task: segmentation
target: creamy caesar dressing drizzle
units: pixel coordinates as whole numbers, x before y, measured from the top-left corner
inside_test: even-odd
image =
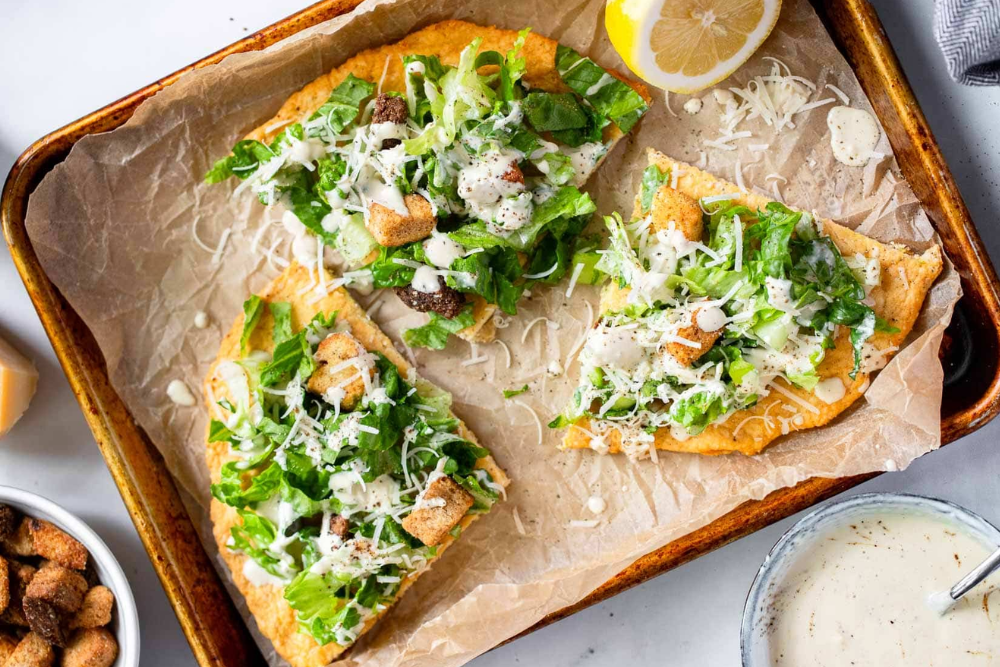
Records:
[[[583,185],[594,171],[602,158],[607,154],[608,147],[599,142],[589,142],[575,148],[565,147],[561,148],[561,152],[569,157],[575,173],[573,183],[578,186]]]
[[[464,255],[464,248],[459,244],[446,235],[436,231],[433,231],[431,237],[423,242],[423,246],[426,257],[434,266],[444,269],[448,269],[454,261]]]
[[[190,390],[184,382],[178,379],[170,380],[166,391],[167,395],[174,404],[185,407],[190,407],[196,405],[196,399]]]
[[[770,606],[766,640],[772,665],[794,667],[889,667],[895,665],[938,665],[952,667],[982,667],[1000,661],[1000,585],[994,576],[976,587],[942,617],[925,602],[929,593],[947,589],[988,555],[991,550],[960,524],[913,512],[889,511],[848,520],[848,524],[823,531],[803,553],[798,554],[774,595]]]
[[[827,117],[827,124],[831,133],[831,148],[836,159],[843,164],[850,166],[865,166],[871,158],[880,136],[880,130],[876,119],[867,111],[838,105],[830,110]]]
[[[441,291],[441,285],[438,272],[429,266],[421,265],[415,269],[411,285],[416,290],[422,293],[434,293]]]

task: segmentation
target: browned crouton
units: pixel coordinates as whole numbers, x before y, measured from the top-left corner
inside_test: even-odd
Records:
[[[16,561],[8,561],[9,579],[10,583],[9,588],[10,600],[8,606],[0,616],[0,622],[21,627],[28,627],[28,622],[23,610],[23,600],[30,582],[37,572],[36,568]]]
[[[68,625],[70,629],[82,628],[86,629],[105,626],[110,623],[115,599],[111,590],[102,585],[98,585],[88,590],[85,596],[81,607],[74,616],[70,618]]]
[[[6,661],[15,650],[19,642],[19,640],[13,635],[2,632],[0,632],[0,666],[4,665]]]
[[[50,667],[55,664],[55,652],[52,646],[41,637],[33,632],[30,632],[23,637],[14,650],[4,663],[4,667]]]
[[[40,599],[54,606],[58,611],[69,614],[79,610],[88,588],[85,578],[79,573],[56,564],[52,563],[40,569],[30,582],[25,594],[25,602],[34,599]]]
[[[0,614],[4,613],[10,602],[10,576],[8,562],[0,555]],[[2,665],[2,660],[0,660],[0,665]]]
[[[343,539],[347,536],[349,526],[348,521],[343,515],[332,515],[329,520],[329,529],[330,533],[334,534]]]
[[[525,182],[523,173],[518,166],[516,162],[512,162],[507,171],[501,175],[501,179],[507,182],[522,184]]]
[[[475,500],[469,493],[448,476],[441,476],[429,484],[414,509],[402,522],[402,526],[407,532],[421,540],[426,546],[434,546],[440,543],[448,533],[461,519],[472,506]]]
[[[325,396],[332,390],[339,396],[342,409],[351,410],[357,406],[365,391],[365,382],[360,373],[367,373],[373,378],[376,370],[373,364],[362,371],[360,367],[364,363],[346,364],[349,360],[364,356],[367,352],[358,340],[348,333],[333,333],[320,343],[315,354],[317,365],[307,384],[308,391]],[[328,400],[337,397],[332,395]]]
[[[439,276],[438,281],[441,288],[436,292],[422,292],[410,286],[394,287],[395,294],[410,308],[419,312],[435,312],[448,319],[452,319],[460,314],[467,302],[465,296],[460,292],[446,285],[444,279]]]
[[[61,647],[65,646],[68,638],[67,632],[64,626],[64,616],[54,605],[40,598],[33,598],[25,596],[23,603],[23,611],[31,631],[44,639],[49,643]]]
[[[662,231],[670,228],[670,223],[674,222],[674,228],[682,232],[685,238],[691,241],[701,241],[703,233],[703,213],[697,201],[682,192],[665,185],[659,188],[653,199],[650,213],[652,217],[651,226],[655,231]]]
[[[404,124],[408,117],[408,109],[406,100],[401,97],[380,93],[376,99],[371,122],[373,124],[390,123],[396,125]],[[382,139],[379,149],[384,150],[394,148],[402,143],[401,139],[394,137]]]
[[[35,550],[37,554],[62,566],[77,570],[85,570],[87,563],[88,553],[85,547],[77,540],[47,521],[36,519],[30,519],[29,522]]]
[[[404,197],[404,202],[408,212],[405,216],[392,209],[375,202],[370,204],[369,215],[366,226],[375,239],[381,246],[390,247],[400,246],[427,238],[435,228],[437,220],[430,203],[420,195],[409,194]]]
[[[0,542],[6,541],[16,530],[21,519],[20,513],[12,507],[4,504],[0,504]]]
[[[82,629],[72,636],[62,655],[60,663],[61,667],[110,667],[114,662],[118,654],[119,647],[112,633],[105,628]]]
[[[372,124],[383,123],[387,123],[400,124],[405,123],[408,118],[408,111],[406,99],[398,96],[389,95],[385,93],[382,93],[377,96],[375,103],[371,120]]]
[[[723,333],[724,329],[708,332],[701,329],[697,324],[697,316],[699,311],[695,310],[692,316],[692,324],[681,328],[677,331],[676,336],[698,344],[698,348],[684,343],[674,342],[667,343],[662,350],[674,358],[680,365],[685,367],[689,366],[707,352]]]
[[[30,528],[30,519],[24,518],[17,527],[14,532],[0,546],[5,553],[11,556],[24,557],[30,557],[38,555],[35,547]]]

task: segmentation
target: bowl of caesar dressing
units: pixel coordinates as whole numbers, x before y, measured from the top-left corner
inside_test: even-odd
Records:
[[[864,494],[821,507],[800,520],[776,543],[760,568],[748,594],[741,627],[742,667],[789,667],[926,665],[977,666],[1000,660],[1000,577],[992,576],[972,590],[942,617],[927,604],[929,594],[948,589],[1000,545],[1000,530],[974,513],[949,502],[920,496],[897,494]]]

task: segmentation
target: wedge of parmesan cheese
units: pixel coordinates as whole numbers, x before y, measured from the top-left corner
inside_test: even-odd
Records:
[[[33,363],[19,353],[0,337],[0,437],[6,434],[26,410],[36,390],[38,373]]]

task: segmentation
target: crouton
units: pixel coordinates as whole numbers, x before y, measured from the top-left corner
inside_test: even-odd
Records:
[[[67,568],[78,570],[85,570],[87,563],[88,553],[85,547],[77,540],[47,521],[36,519],[29,519],[30,527],[36,553],[44,558],[51,560]]]
[[[339,537],[343,540],[347,536],[349,525],[347,519],[341,515],[332,515],[329,520],[329,532]]]
[[[389,95],[385,93],[380,93],[376,99],[371,120],[372,124],[383,123],[404,124],[408,118],[408,111],[406,99],[398,96]]]
[[[30,557],[38,555],[34,543],[30,528],[30,519],[24,518],[17,527],[14,532],[0,546],[5,553],[11,556],[24,557]]]
[[[38,635],[51,644],[61,647],[65,646],[68,638],[67,631],[64,627],[64,616],[56,607],[44,599],[25,596],[23,602],[23,612],[31,632]]]
[[[442,476],[430,482],[413,510],[402,522],[402,528],[428,546],[434,546],[440,543],[449,532],[462,518],[474,503],[473,497],[464,489],[448,476]]]
[[[26,590],[25,601],[26,607],[29,600],[36,599],[44,600],[63,613],[69,614],[79,611],[88,588],[85,578],[79,573],[53,563],[41,568],[30,582]]]
[[[511,183],[525,184],[525,182],[523,173],[518,166],[516,162],[512,162],[507,171],[501,175],[501,180]]]
[[[19,512],[8,505],[0,504],[0,542],[4,542],[16,531],[21,517]]]
[[[446,285],[444,279],[439,276],[440,289],[436,292],[422,292],[410,286],[394,288],[395,293],[408,307],[419,312],[435,312],[448,319],[452,319],[461,313],[467,302],[465,296],[460,292]]]
[[[348,333],[333,333],[320,343],[315,354],[317,366],[307,383],[308,390],[322,396],[331,403],[339,400],[342,410],[351,410],[356,407],[365,392],[366,383],[361,374],[368,373],[369,377],[374,377],[376,369],[372,358],[358,340]],[[346,363],[352,359],[358,359],[358,363]]]
[[[651,216],[651,227],[657,231],[669,230],[671,222],[676,230],[680,230],[688,241],[702,241],[703,231],[703,213],[697,201],[686,194],[667,186],[661,186],[654,196],[650,212]]]
[[[56,655],[52,646],[41,637],[33,632],[30,632],[24,636],[4,663],[4,667],[50,667],[55,664]]]
[[[113,634],[105,628],[94,628],[80,630],[72,636],[62,655],[60,663],[60,667],[111,667],[118,655],[119,647]]]
[[[405,124],[408,117],[407,101],[403,98],[382,93],[376,98],[372,118],[372,125],[387,123],[394,125]],[[389,137],[382,140],[379,149],[384,150],[393,148],[401,144],[402,140],[397,137]]]
[[[23,610],[23,600],[28,586],[37,571],[34,567],[14,561],[7,561],[9,573],[9,604],[0,616],[0,622],[21,627],[28,627],[28,622]]]
[[[719,329],[711,332],[705,331],[698,326],[697,321],[699,310],[695,310],[692,315],[692,323],[679,329],[675,335],[678,337],[698,344],[697,348],[686,343],[670,342],[664,346],[663,351],[671,356],[681,366],[688,367],[708,351],[720,337],[724,329]]]
[[[0,555],[0,614],[4,613],[10,602],[10,576],[8,562]],[[2,660],[0,660],[0,665],[2,665]]]
[[[0,666],[4,665],[17,646],[19,642],[16,636],[2,632],[0,632]]]
[[[390,247],[400,246],[427,238],[435,228],[437,219],[429,202],[420,195],[409,194],[404,197],[404,202],[408,212],[405,216],[394,210],[376,202],[370,203],[369,214],[366,226],[375,239],[381,246]]]
[[[101,584],[90,589],[85,595],[80,609],[69,619],[68,626],[71,629],[83,628],[84,629],[100,627],[108,625],[111,621],[115,598],[111,590]]]

